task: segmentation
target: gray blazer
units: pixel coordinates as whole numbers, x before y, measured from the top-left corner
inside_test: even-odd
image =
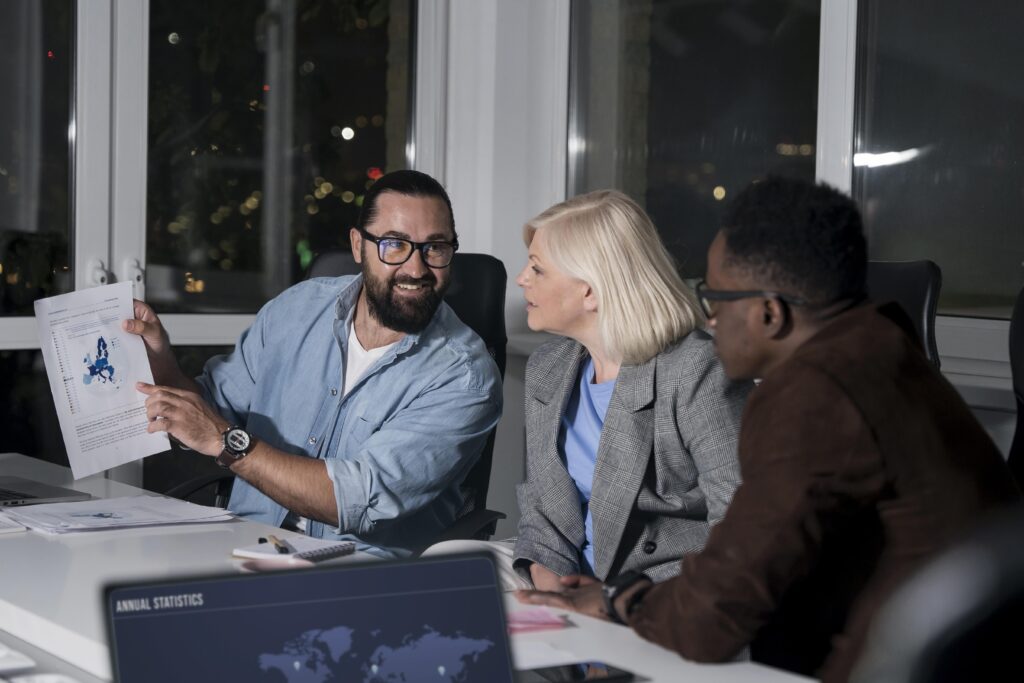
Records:
[[[590,506],[593,517],[595,574],[601,581],[633,568],[658,582],[679,574],[681,556],[703,549],[710,527],[722,517],[741,479],[736,453],[741,412],[752,383],[729,382],[715,355],[710,335],[697,329],[644,364],[620,368],[599,441]],[[584,519],[577,490],[557,446],[562,415],[577,382],[580,364],[587,351],[577,342],[564,338],[544,344],[529,357],[525,378],[526,481],[516,489],[521,513],[513,560],[517,572],[529,579],[529,563],[537,562],[560,575],[580,573],[580,551],[585,540]]]

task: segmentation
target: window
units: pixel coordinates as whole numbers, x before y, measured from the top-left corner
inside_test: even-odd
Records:
[[[857,116],[854,143],[854,194],[863,207],[872,258],[885,260],[932,259],[944,272],[939,312],[944,315],[1009,318],[1015,296],[1024,283],[1024,230],[1020,229],[1024,205],[1024,126],[1024,85],[1019,76],[1024,54],[1018,28],[1024,21],[1024,5],[1012,3],[967,3],[945,0],[924,5],[864,0],[859,4]]]
[[[237,335],[261,304],[302,277],[315,253],[347,246],[347,227],[353,223],[368,182],[388,169],[406,167],[411,117],[412,33],[414,3],[410,0],[267,0],[258,4],[213,0],[202,3],[76,3],[69,0],[13,0],[0,4],[0,162],[0,317],[0,373],[12,379],[0,387],[0,451],[25,452],[57,463],[67,462],[31,316],[34,299],[133,275],[131,263],[145,271],[146,296],[172,330],[177,352],[188,372],[198,372],[204,360]],[[160,456],[148,459],[165,485],[164,469],[175,459]]]
[[[703,275],[706,249],[716,231],[727,200],[752,180],[771,173],[814,179],[818,72],[819,3],[793,1],[682,3],[671,1],[577,0],[572,6],[569,156],[569,195],[607,187],[622,189],[646,208],[686,277]]]
[[[354,225],[366,187],[385,171],[405,167],[410,115],[410,2],[406,0],[363,2],[319,0],[255,3],[218,1],[199,3],[153,0],[150,5],[149,138],[147,213],[147,300],[162,312],[255,312],[263,303],[302,277],[316,252],[348,247],[348,227]]]
[[[35,299],[72,290],[74,285],[70,265],[71,222],[70,211],[72,95],[71,86],[74,63],[73,38],[73,3],[67,0],[14,0],[0,4],[0,92],[4,93],[0,107],[0,316],[31,316]]]

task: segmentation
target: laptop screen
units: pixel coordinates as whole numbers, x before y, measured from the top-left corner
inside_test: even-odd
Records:
[[[249,681],[325,682],[330,681],[434,681],[512,681],[511,662],[501,596],[492,559],[484,555],[462,555],[405,562],[377,562],[257,574],[242,574],[108,587],[105,595],[115,680],[120,682]]]

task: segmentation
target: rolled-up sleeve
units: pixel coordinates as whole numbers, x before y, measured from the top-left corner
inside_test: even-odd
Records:
[[[380,428],[362,440],[357,453],[349,457],[326,459],[326,466],[334,487],[337,504],[339,533],[368,534],[380,523],[398,519],[426,507],[464,477],[479,457],[491,429],[496,425],[501,413],[501,391],[497,378],[481,387],[469,385],[463,372],[425,391],[387,419]],[[454,520],[438,520],[444,525]]]

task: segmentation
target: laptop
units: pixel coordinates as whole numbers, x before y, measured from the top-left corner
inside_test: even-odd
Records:
[[[489,683],[510,683],[514,680],[502,598],[493,561],[489,555],[473,553],[402,561],[370,562],[252,574],[234,574],[116,585],[105,588],[105,608],[114,680],[123,683],[171,683],[209,681],[394,681],[444,683],[451,681],[485,681]]]
[[[88,500],[92,497],[87,493],[37,482],[13,476],[0,476],[0,507]]]

